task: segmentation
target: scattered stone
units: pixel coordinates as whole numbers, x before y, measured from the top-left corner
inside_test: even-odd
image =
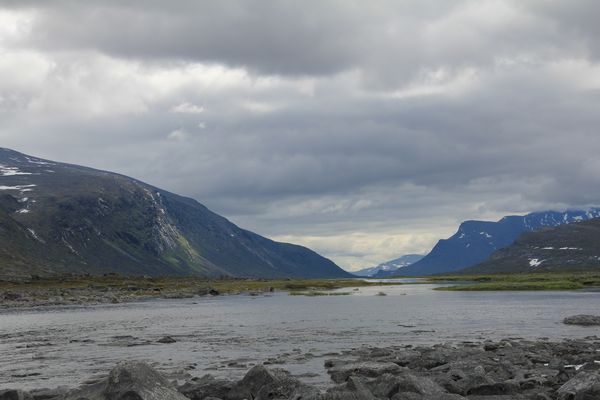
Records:
[[[158,343],[168,344],[172,343],[176,343],[176,340],[174,339],[170,336],[165,336],[157,340]]]
[[[454,400],[579,400],[600,399],[600,338],[593,336],[584,339],[574,339],[557,342],[542,340],[531,341],[515,338],[498,341],[451,343],[428,346],[396,346],[384,348],[361,347],[341,352],[336,359],[325,361],[325,367],[335,385],[323,392],[303,382],[285,370],[256,365],[238,382],[208,375],[198,378],[191,378],[186,374],[176,379],[188,381],[177,388],[159,373],[144,363],[129,362],[117,365],[106,378],[96,378],[76,389],[68,391],[37,390],[28,392],[13,390],[0,391],[0,400],[199,400]],[[302,350],[296,349],[282,355],[290,357]],[[128,336],[114,338],[129,341],[138,339]]]
[[[582,315],[577,315],[566,317],[563,321],[564,324],[572,325],[589,326],[600,326],[600,316],[588,315],[580,314]]]

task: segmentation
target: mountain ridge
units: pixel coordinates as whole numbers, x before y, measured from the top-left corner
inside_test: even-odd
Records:
[[[368,277],[381,278],[391,276],[397,271],[421,259],[425,255],[415,254],[407,254],[397,258],[381,263],[376,266],[367,268],[352,272],[355,275],[363,277]]]
[[[587,210],[547,211],[535,212],[520,216],[516,215],[506,216],[497,221],[486,221],[468,220],[461,223],[456,233],[449,238],[440,240],[428,254],[422,259],[409,266],[402,268],[401,275],[410,276],[423,276],[444,273],[449,273],[474,266],[484,261],[496,251],[512,244],[522,233],[591,219],[600,217],[600,208],[591,208]]]
[[[518,238],[514,243],[493,253],[489,259],[475,266],[459,271],[460,273],[473,274],[498,273],[514,273],[568,270],[577,270],[596,269],[600,268],[600,217],[588,220],[525,233]]]
[[[31,274],[44,276],[60,273],[89,273],[98,274],[110,272],[143,275],[190,275],[285,278],[290,277],[347,277],[351,276],[329,260],[307,248],[292,244],[276,242],[241,228],[192,199],[169,192],[124,175],[77,165],[46,160],[1,148],[0,156],[0,275]]]

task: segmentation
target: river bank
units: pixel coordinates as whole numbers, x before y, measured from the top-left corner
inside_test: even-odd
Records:
[[[120,363],[106,375],[89,380],[77,388],[35,389],[26,392],[13,387],[0,392],[0,399],[66,400],[101,399],[221,400],[272,400],[276,399],[355,400],[391,399],[396,400],[498,400],[521,399],[533,400],[566,399],[600,399],[600,337],[592,336],[583,339],[559,341],[507,339],[497,341],[469,342],[423,346],[365,347],[333,355],[323,363],[331,380],[327,387],[314,387],[284,370],[259,364],[254,366],[239,380],[230,380],[208,374],[200,377],[173,377],[159,372],[148,364],[132,361]]]
[[[600,289],[600,272],[592,271],[570,271],[568,272],[547,272],[525,273],[473,275],[464,274],[432,276],[426,278],[427,282],[434,283],[448,283],[457,282],[457,285],[449,285],[437,288],[435,290],[456,291],[554,291],[576,290],[589,289],[587,290]]]
[[[368,282],[362,279],[292,279],[272,280],[230,279],[210,280],[194,277],[175,277],[161,278],[139,277],[125,277],[117,275],[105,276],[78,276],[50,279],[38,279],[21,282],[0,282],[0,309],[64,306],[75,306],[105,304],[115,304],[156,299],[194,298],[200,296],[214,296],[230,294],[241,294],[256,295],[279,291],[287,291],[293,294],[318,295],[329,290],[352,287],[399,285],[394,282]]]

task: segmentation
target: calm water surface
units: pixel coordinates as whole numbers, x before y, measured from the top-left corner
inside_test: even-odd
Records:
[[[12,386],[23,388],[73,386],[110,369],[119,360],[132,359],[149,361],[167,373],[185,372],[195,376],[208,373],[239,378],[254,364],[266,361],[304,376],[305,381],[322,385],[326,382],[323,359],[336,357],[330,354],[366,345],[381,346],[519,337],[532,338],[547,337],[552,339],[577,338],[600,333],[600,329],[569,326],[560,323],[565,316],[582,313],[597,314],[600,307],[600,292],[444,292],[431,290],[433,285],[421,284],[358,289],[349,296],[324,296],[314,297],[292,296],[282,293],[254,297],[243,295],[177,300],[166,300],[77,308],[59,308],[50,310],[6,311],[0,313],[0,388]],[[155,342],[165,335],[171,336],[178,341],[169,345]],[[388,296],[376,296],[382,290]]]

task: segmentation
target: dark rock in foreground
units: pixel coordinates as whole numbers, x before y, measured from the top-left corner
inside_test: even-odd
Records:
[[[112,370],[106,379],[67,392],[59,390],[40,390],[29,393],[17,390],[0,391],[0,400],[186,400],[385,400],[513,400],[581,400],[600,399],[600,337],[593,336],[582,340],[568,340],[560,342],[513,340],[478,343],[443,344],[425,347],[399,346],[387,348],[362,348],[346,352],[348,358],[325,361],[325,366],[335,385],[324,390],[305,384],[283,369],[268,369],[261,365],[254,366],[239,382],[207,375],[192,379],[178,387],[145,363],[128,362],[120,364]]]
[[[564,319],[563,322],[565,324],[575,325],[588,326],[600,326],[600,316],[588,315],[574,315],[576,316],[571,316]]]
[[[95,400],[185,400],[188,399],[166,380],[166,378],[145,363],[137,362],[126,362],[119,365],[112,370],[106,380],[68,392],[63,398],[66,400],[80,400],[84,399]]]

